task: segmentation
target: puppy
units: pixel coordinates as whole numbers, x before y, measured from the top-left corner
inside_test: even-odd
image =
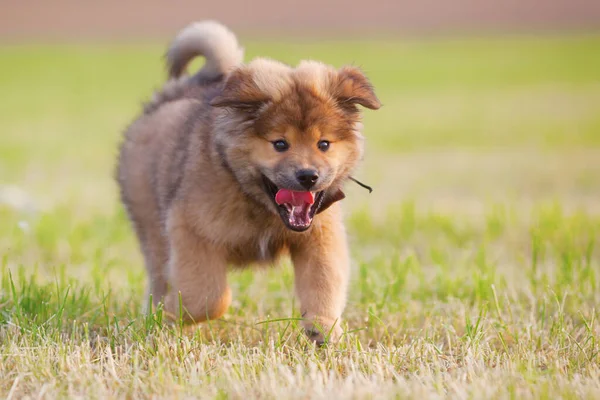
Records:
[[[181,31],[168,50],[166,57],[170,79],[145,107],[142,115],[132,123],[125,133],[118,160],[117,177],[122,200],[139,240],[149,278],[148,293],[155,303],[162,301],[167,312],[193,322],[219,318],[225,313],[231,301],[231,292],[227,282],[227,267],[274,263],[281,255],[289,255],[294,264],[296,293],[300,301],[304,328],[311,339],[318,343],[337,340],[341,336],[340,318],[345,305],[349,274],[349,257],[339,200],[345,198],[341,188],[362,156],[363,143],[358,105],[375,110],[381,106],[368,80],[359,69],[352,67],[336,68],[314,61],[303,61],[295,68],[263,57],[243,64],[243,51],[232,32],[217,22],[206,21],[193,24]],[[194,75],[184,75],[186,66],[196,55],[205,57],[205,65]]]

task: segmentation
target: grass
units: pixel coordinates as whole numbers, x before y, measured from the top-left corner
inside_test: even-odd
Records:
[[[338,65],[355,61],[371,75],[385,108],[366,114],[367,155],[358,176],[376,188],[372,195],[349,185],[345,202],[353,263],[351,290],[344,323],[346,333],[338,346],[318,350],[307,343],[298,326],[290,264],[264,271],[243,271],[230,274],[235,301],[225,318],[191,329],[167,323],[161,311],[142,313],[145,276],[137,245],[118,201],[111,177],[119,134],[162,78],[160,45],[6,46],[0,48],[1,121],[0,176],[0,398],[86,397],[328,398],[598,398],[600,394],[600,327],[596,310],[600,302],[600,56],[600,36],[522,37],[363,42],[247,42],[248,56],[267,55],[293,63],[308,56]]]

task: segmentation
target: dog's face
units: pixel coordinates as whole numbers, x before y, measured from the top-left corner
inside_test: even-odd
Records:
[[[275,213],[279,214],[284,224],[293,231],[303,231],[309,228],[315,215],[344,197],[341,187],[362,156],[362,141],[358,105],[377,110],[380,104],[367,79],[358,69],[349,67],[338,70],[317,62],[304,62],[294,69],[274,61],[259,59],[234,71],[228,76],[223,91],[210,102],[213,106],[226,108],[227,112],[219,114],[217,122],[227,133],[218,144],[220,154],[246,193]]]

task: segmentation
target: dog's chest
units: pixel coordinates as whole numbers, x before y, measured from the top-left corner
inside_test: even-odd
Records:
[[[285,239],[268,231],[259,233],[256,236],[241,243],[237,243],[229,248],[229,262],[238,266],[245,266],[249,264],[269,264],[274,262],[282,255],[287,252],[288,248]]]

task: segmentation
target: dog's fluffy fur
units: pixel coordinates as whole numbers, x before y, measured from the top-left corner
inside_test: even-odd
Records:
[[[307,333],[317,342],[323,342],[329,333],[333,341],[341,336],[340,319],[345,304],[349,270],[349,258],[339,200],[344,197],[341,188],[362,155],[362,139],[357,104],[375,110],[381,106],[367,78],[355,67],[334,68],[315,61],[304,61],[294,68],[272,60],[259,58],[243,65],[243,52],[232,32],[218,23],[207,21],[190,25],[175,38],[166,55],[170,79],[145,107],[144,112],[126,131],[120,153],[117,175],[122,199],[138,236],[149,276],[148,293],[155,302],[163,301],[168,314],[179,315],[179,295],[184,308],[183,315],[187,320],[197,322],[222,316],[230,305],[231,293],[227,283],[227,267],[274,263],[281,255],[289,254],[294,264],[297,293]],[[275,202],[273,189],[303,190],[296,180],[296,171],[307,168],[317,171],[320,178],[313,189],[318,195],[311,227],[302,232],[295,231],[286,223],[285,214]],[[205,64],[196,74],[189,76],[183,74],[190,60],[201,55],[206,58]],[[272,144],[278,140],[286,140],[290,149],[279,153]],[[325,151],[317,144],[327,139],[331,146]]]

